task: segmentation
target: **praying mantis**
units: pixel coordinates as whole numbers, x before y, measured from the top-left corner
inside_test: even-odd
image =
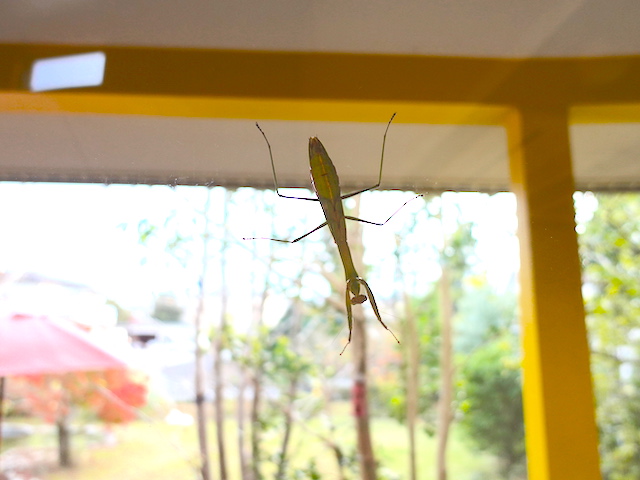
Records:
[[[370,187],[343,195],[341,193],[338,174],[335,167],[323,145],[317,137],[310,137],[309,142],[309,157],[312,186],[317,197],[299,197],[280,194],[271,146],[266,135],[257,122],[256,125],[266,142],[269,152],[275,188],[277,195],[282,198],[296,199],[320,202],[326,221],[310,231],[299,237],[292,240],[269,238],[269,240],[287,243],[295,243],[324,227],[328,226],[335,242],[344,268],[346,282],[345,299],[349,334],[347,343],[340,354],[344,353],[352,338],[353,322],[352,305],[362,304],[367,300],[367,296],[361,293],[361,287],[366,291],[375,315],[380,323],[394,338],[399,343],[398,339],[382,320],[378,307],[371,289],[365,280],[359,276],[354,265],[347,239],[346,219],[380,226],[384,225],[401,209],[405,206],[406,202],[383,222],[372,222],[344,214],[342,200],[380,187],[381,182],[386,138],[390,126],[396,114],[394,113],[387,124],[383,137],[378,183]]]

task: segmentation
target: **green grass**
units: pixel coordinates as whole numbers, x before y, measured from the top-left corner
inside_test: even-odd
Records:
[[[377,459],[382,466],[388,467],[393,471],[399,473],[402,478],[409,478],[408,453],[409,449],[408,436],[406,427],[391,419],[379,419],[372,423],[372,433],[375,444]],[[474,480],[478,478],[496,478],[495,471],[495,459],[490,456],[471,451],[454,426],[448,445],[447,458],[449,473],[449,478],[460,480]],[[435,468],[436,448],[436,440],[420,431],[417,435],[417,463],[418,477],[422,480],[436,480]]]
[[[44,480],[140,480],[150,478],[157,480],[194,479],[199,478],[197,473],[198,457],[196,426],[185,427],[168,425],[161,421],[153,422],[139,421],[113,429],[118,441],[114,446],[97,446],[78,435],[74,437],[73,444],[76,467],[72,469],[58,469],[39,476]],[[408,478],[408,442],[406,428],[393,420],[384,418],[372,420],[372,432],[376,457],[381,466],[398,474],[398,478]],[[448,450],[449,476],[458,480],[473,480],[483,478],[495,478],[495,461],[492,457],[471,451],[454,427]],[[291,466],[305,467],[310,459],[315,459],[324,480],[338,479],[335,459],[332,452],[315,436],[296,425],[290,442]],[[418,475],[421,480],[435,480],[435,440],[419,430],[417,439],[418,451]],[[333,420],[337,428],[335,439],[347,450],[355,447],[355,437],[352,418],[344,406],[337,406]],[[225,427],[226,431],[228,468],[232,479],[240,479],[235,420],[227,420]],[[215,428],[210,424],[208,433],[212,474],[212,478],[218,478],[217,450],[215,442]],[[280,432],[273,431],[265,433],[263,445],[266,454],[278,451],[281,440]],[[310,431],[323,431],[320,420],[315,419],[306,425]],[[265,462],[264,468],[265,478],[272,478],[276,465]]]

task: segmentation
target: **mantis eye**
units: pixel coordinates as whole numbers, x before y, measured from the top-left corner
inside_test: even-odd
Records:
[[[367,298],[365,295],[361,294],[353,296],[350,301],[352,305],[365,303],[364,302],[368,299]]]

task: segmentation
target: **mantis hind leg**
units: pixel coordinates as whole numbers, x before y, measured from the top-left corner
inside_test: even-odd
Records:
[[[382,175],[384,154],[387,133],[392,122],[396,115],[394,112],[388,123],[383,136],[379,174],[378,182],[374,185],[370,187],[343,195],[341,198],[343,200],[367,191],[375,189],[379,187],[381,183],[381,179]]]

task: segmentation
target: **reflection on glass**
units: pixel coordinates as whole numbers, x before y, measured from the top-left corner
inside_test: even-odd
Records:
[[[106,56],[102,51],[82,54],[57,57],[36,60],[33,64],[29,84],[31,91],[35,92],[95,86],[101,85],[103,81],[106,61]]]

